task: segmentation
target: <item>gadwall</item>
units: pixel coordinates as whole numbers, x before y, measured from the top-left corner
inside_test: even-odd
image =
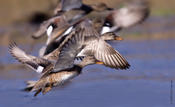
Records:
[[[94,5],[87,5],[82,3],[82,0],[61,0],[59,4],[58,3],[58,7],[55,10],[55,16],[54,16],[49,19],[45,21],[41,24],[39,29],[31,36],[36,39],[37,38],[41,37],[46,31],[49,36],[51,33],[56,27],[61,25],[62,27],[62,24],[67,23],[74,23],[74,21],[78,20],[93,11],[97,11],[101,12],[105,10],[112,10],[112,8],[109,8],[106,4],[102,3],[101,3]],[[61,23],[59,22],[61,21],[57,21],[61,19],[60,18],[65,20],[67,22]],[[67,32],[69,31],[71,31],[67,29],[69,28],[71,26],[67,26],[67,28],[66,28],[68,31]],[[65,31],[65,30],[61,32],[65,32],[67,31]]]
[[[150,12],[149,5],[148,1],[142,0],[137,0],[135,1],[127,2],[125,6],[119,9],[116,9],[111,12],[106,18],[103,29],[101,32],[102,34],[108,32],[112,32],[121,30],[121,29],[130,27],[142,22],[148,17]]]
[[[79,75],[84,67],[91,64],[102,64],[102,63],[97,61],[93,56],[88,56],[84,58],[83,59],[80,63],[76,64],[75,63],[71,69],[55,72],[52,72],[50,73],[46,76],[41,78],[37,81],[29,81],[27,82],[28,84],[26,88],[24,89],[27,91],[33,91],[37,92],[33,95],[36,96],[41,92],[44,94],[51,90],[53,87],[57,86],[62,85],[71,80]]]

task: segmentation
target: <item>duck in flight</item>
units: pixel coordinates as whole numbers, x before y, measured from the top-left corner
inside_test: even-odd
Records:
[[[130,27],[138,24],[143,22],[144,20],[148,18],[150,11],[149,5],[148,1],[144,0],[136,0],[134,1],[126,2],[124,7],[117,9],[115,9],[109,12],[110,13],[106,16],[104,24],[102,30],[101,29],[101,34],[108,32],[116,32],[121,30],[122,29]]]
[[[37,81],[28,81],[27,84],[28,84],[26,88],[23,90],[28,91],[35,91],[34,97],[35,96],[37,96],[41,91],[44,94],[51,90],[52,88],[66,83],[67,82],[68,82],[79,75],[84,67],[88,65],[95,64],[102,64],[102,62],[98,62],[93,56],[88,56],[84,58],[83,59],[80,63],[76,64],[75,63],[71,69],[64,70],[57,72],[52,72],[50,73],[46,76],[41,78]]]
[[[97,11],[101,12],[105,10],[112,10],[112,8],[109,8],[106,4],[102,3],[101,3],[94,5],[87,5],[82,3],[82,0],[60,0],[60,3],[59,1],[58,5],[54,11],[55,15],[49,19],[45,21],[41,24],[39,28],[32,36],[34,38],[39,38],[46,32],[48,36],[49,36],[54,29],[63,24],[62,22],[60,25],[60,21],[58,21],[60,18],[66,21],[66,23],[68,23],[72,25],[72,23],[76,22],[78,20],[87,15],[93,11]],[[72,26],[67,26],[66,31],[62,31],[62,33],[70,31],[71,30],[67,30]]]

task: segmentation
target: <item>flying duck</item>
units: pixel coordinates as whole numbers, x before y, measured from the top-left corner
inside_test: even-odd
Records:
[[[34,97],[35,96],[37,96],[41,91],[44,94],[51,90],[53,87],[61,85],[65,83],[78,76],[81,72],[84,67],[91,64],[102,64],[102,62],[98,62],[93,56],[88,56],[84,58],[83,59],[80,63],[76,64],[75,63],[71,69],[69,69],[65,70],[56,72],[52,72],[50,73],[46,76],[42,78],[41,78],[37,81],[28,81],[27,84],[28,84],[26,88],[25,87],[25,91],[35,91]]]
[[[116,32],[124,28],[127,28],[133,26],[142,22],[148,17],[150,12],[149,5],[148,1],[144,0],[137,0],[135,1],[128,2],[127,1],[126,6],[125,6],[119,9],[112,10],[106,18],[104,24],[103,28],[101,32],[101,34],[108,32],[114,32],[114,31]]]

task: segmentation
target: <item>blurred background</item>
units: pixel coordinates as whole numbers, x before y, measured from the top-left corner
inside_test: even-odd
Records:
[[[53,14],[53,10],[58,2],[57,0],[39,0],[35,1],[29,0],[23,1],[25,0],[15,0],[11,1],[5,0],[1,0],[0,3],[0,11],[1,15],[0,20],[0,33],[2,42],[0,44],[5,45],[7,45],[7,40],[9,40],[15,36],[15,38],[19,36],[26,37],[22,39],[27,38],[27,40],[31,40],[30,36],[28,37],[32,32],[33,31],[35,26],[33,26],[33,27],[29,25],[29,22],[36,21],[35,17],[37,16],[35,15],[41,16],[41,19],[48,19]],[[131,39],[159,39],[174,38],[174,29],[175,9],[175,5],[174,7],[175,1],[171,0],[167,2],[166,0],[150,0],[151,14],[148,20],[144,23],[133,28],[134,27],[124,30],[124,32],[120,32],[122,36],[126,36]],[[118,8],[122,7],[123,4],[125,0],[83,0],[84,3],[91,4],[102,2],[106,3],[107,5],[111,7]],[[127,36],[128,35],[133,35],[131,36]]]
[[[20,105],[27,106],[41,106],[52,105],[54,106],[59,104],[61,107],[68,106],[96,106],[107,107],[105,106],[113,107],[120,106],[124,107],[137,106],[156,107],[154,106],[162,107],[175,105],[175,87],[173,80],[175,80],[175,0],[150,0],[151,13],[148,19],[144,22],[133,27],[122,30],[119,34],[125,39],[119,43],[111,42],[112,46],[120,52],[129,62],[132,67],[128,70],[124,70],[124,71],[112,69],[103,66],[95,65],[86,67],[81,75],[75,79],[66,87],[58,88],[43,96],[42,95],[37,98],[32,97],[33,94],[19,91],[25,87],[25,80],[35,80],[39,77],[37,74],[15,60],[8,52],[8,45],[10,41],[14,41],[23,49],[28,53],[34,55],[38,55],[38,51],[44,43],[46,39],[46,37],[36,40],[32,40],[31,35],[38,26],[34,22],[36,21],[35,16],[39,14],[42,19],[47,19],[53,14],[53,10],[58,1],[56,0],[0,0],[0,53],[0,107],[10,106],[14,106],[16,107]],[[110,7],[118,8],[122,7],[124,0],[83,0],[84,3],[91,4],[102,2],[106,3]]]

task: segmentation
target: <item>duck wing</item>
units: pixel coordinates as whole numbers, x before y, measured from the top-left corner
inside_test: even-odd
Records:
[[[96,59],[105,63],[103,64],[112,68],[121,69],[125,69],[129,68],[130,65],[129,64],[123,56],[117,51],[113,48],[101,38],[99,33],[93,28],[92,23],[88,20],[86,20],[82,22],[79,27],[83,29],[84,27],[85,31],[84,29],[83,35],[85,39],[84,45],[85,45],[84,49],[77,55],[80,56],[87,56],[91,55],[95,56]]]
[[[74,62],[75,58],[80,51],[81,51],[84,46],[84,37],[82,36],[83,32],[83,28],[82,30],[76,30],[72,29],[74,30],[67,36],[66,37],[62,43],[61,43],[59,47],[52,52],[47,55],[44,56],[44,58],[50,60],[57,61],[55,65],[54,70],[52,72],[60,72],[58,71],[69,69],[73,67]],[[43,72],[43,76],[41,77],[43,77],[47,76],[50,72],[49,70],[44,70]]]
[[[84,46],[83,47],[84,41],[84,37],[82,36],[83,32],[83,30],[79,31],[75,31],[75,32],[74,34],[73,32],[67,41],[62,47],[60,51],[59,57],[57,62],[55,66],[55,71],[60,71],[60,70],[72,68],[74,63],[75,58],[80,51],[82,50]]]
[[[96,40],[90,41],[84,51],[84,53],[88,53],[87,54],[91,53],[91,54],[93,53],[96,59],[103,62],[104,64],[104,65],[108,66],[112,68],[119,69],[127,69],[131,66],[129,64],[126,60],[118,51],[113,48],[107,43],[103,40],[101,39]]]
[[[34,56],[27,54],[22,50],[18,47],[17,47],[16,43],[11,43],[9,46],[9,51],[14,58],[16,59],[20,62],[26,65],[37,72],[41,73],[43,69],[47,67],[47,66],[51,64],[51,62],[47,60],[42,58],[38,58]]]

